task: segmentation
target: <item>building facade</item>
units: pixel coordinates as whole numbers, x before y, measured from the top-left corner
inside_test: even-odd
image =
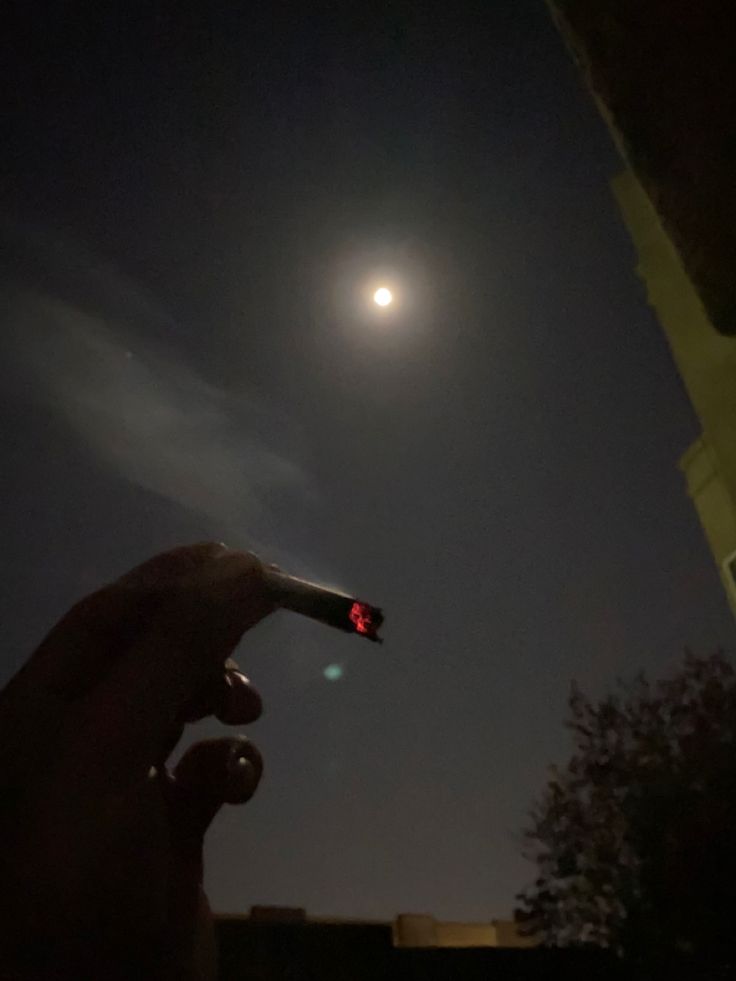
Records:
[[[613,183],[614,193],[639,256],[638,271],[668,342],[674,360],[702,429],[702,435],[683,455],[680,465],[733,611],[736,616],[736,274],[736,191],[732,176],[736,162],[736,141],[732,124],[724,125],[736,107],[736,60],[730,54],[736,21],[724,0],[705,0],[697,5],[676,0],[549,0],[553,15],[580,66],[627,167]]]
[[[308,916],[305,910],[255,906],[248,915],[219,915],[214,919],[219,953],[218,981],[454,981],[487,981],[493,977],[503,981],[549,981],[554,978],[564,978],[568,981],[618,981],[628,976],[623,966],[607,952],[599,949],[551,949],[539,947],[520,937],[512,922],[498,921],[485,924],[446,923],[427,915],[403,914],[390,923]]]

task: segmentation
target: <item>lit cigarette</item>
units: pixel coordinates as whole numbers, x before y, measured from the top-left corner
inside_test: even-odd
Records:
[[[267,584],[271,590],[278,605],[349,633],[357,633],[375,642],[383,643],[377,633],[383,622],[383,615],[380,609],[355,598],[313,583],[290,576],[279,571],[267,569],[265,575]]]

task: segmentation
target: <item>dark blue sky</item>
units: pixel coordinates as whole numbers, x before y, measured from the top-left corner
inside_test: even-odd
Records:
[[[2,196],[2,619],[8,639],[0,668],[7,679],[58,615],[80,594],[162,547],[212,537],[257,550],[290,568],[354,590],[387,610],[386,645],[377,649],[283,613],[248,635],[238,657],[264,696],[267,711],[252,733],[266,757],[266,777],[252,805],[224,812],[209,835],[208,886],[215,908],[234,911],[258,902],[306,906],[311,912],[375,917],[416,910],[459,919],[504,916],[532,872],[518,855],[520,827],[550,763],[565,757],[564,700],[571,678],[597,692],[622,673],[671,669],[686,644],[702,652],[733,641],[732,622],[675,462],[698,430],[634,269],[636,260],[607,186],[620,161],[540,0],[474,3],[307,6],[300,16],[274,5],[204,3],[196,16],[169,2],[127,6],[118,16],[72,6],[19,26],[10,39]],[[362,301],[365,284],[386,273],[402,287],[402,304],[381,320]],[[321,673],[332,662],[344,666],[343,679],[329,683]]]

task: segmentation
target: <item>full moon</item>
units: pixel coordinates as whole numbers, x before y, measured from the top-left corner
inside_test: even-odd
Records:
[[[392,302],[393,298],[391,291],[385,287],[381,287],[375,291],[373,298],[375,303],[380,306],[387,306]]]

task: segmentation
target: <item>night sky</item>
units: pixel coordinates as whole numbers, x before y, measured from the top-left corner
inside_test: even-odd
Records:
[[[209,836],[207,884],[215,909],[242,912],[254,903],[305,906],[311,913],[380,917],[411,911],[465,919],[509,916],[515,894],[534,873],[519,855],[520,828],[550,764],[569,747],[562,723],[570,680],[598,693],[620,673],[669,670],[687,645],[702,653],[734,639],[730,617],[676,462],[699,430],[634,270],[636,259],[607,185],[621,163],[541,0],[481,0],[477,3],[305,4],[301,16],[274,4],[172,3],[57,6],[6,34],[0,223],[2,332],[0,340],[3,681],[13,673],[54,620],[79,596],[161,548],[211,538],[254,550],[288,569],[356,592],[387,610],[381,649],[283,612],[248,634],[237,657],[264,696],[265,716],[250,732],[266,758],[266,777],[250,806],[225,809]],[[397,304],[382,314],[365,301],[365,289],[382,281],[397,288]],[[332,664],[344,672],[336,681],[322,674]],[[193,736],[220,729],[204,722]]]

